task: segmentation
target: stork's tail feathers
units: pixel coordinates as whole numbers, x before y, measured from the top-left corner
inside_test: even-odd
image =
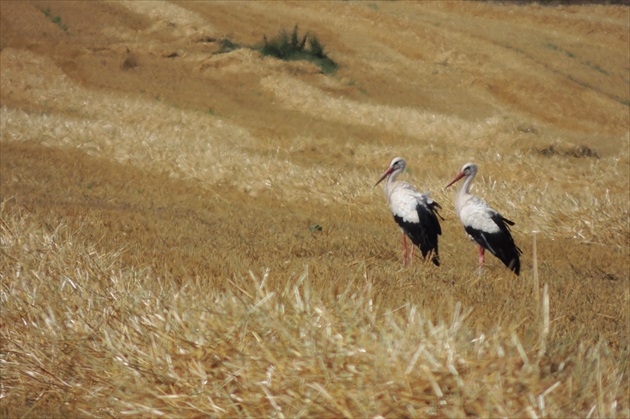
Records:
[[[442,209],[441,205],[429,197],[428,192],[426,195],[427,203],[434,218],[435,234],[435,242],[434,246],[430,251],[431,256],[431,260],[436,266],[440,266],[440,262],[438,250],[438,240],[437,236],[442,234],[441,227],[439,223],[438,218],[444,220],[440,213],[439,215],[438,209]]]
[[[427,226],[428,236],[431,238],[425,243],[421,243],[421,247],[426,247],[422,252],[425,257],[429,254],[433,263],[437,266],[440,266],[440,262],[438,248],[438,237],[442,232],[438,218],[444,220],[444,218],[439,214],[438,209],[442,209],[441,205],[429,197],[428,192],[423,195],[426,199],[426,202],[431,214],[430,218],[434,221]]]
[[[495,220],[503,232],[499,242],[492,243],[494,248],[490,250],[504,263],[504,265],[513,271],[516,275],[520,275],[520,255],[522,254],[522,250],[515,244],[510,232],[510,226],[514,226],[514,222],[498,214],[497,213]]]
[[[514,226],[515,224],[514,222],[504,217],[500,216],[501,220],[503,221],[510,226]],[[520,252],[520,249],[519,250]]]
[[[425,243],[420,243],[418,246],[421,251],[424,260],[430,259],[433,264],[440,267],[440,260],[438,250],[437,243],[431,247],[427,247]]]
[[[440,266],[440,262],[438,253],[436,247],[435,252],[432,252],[432,256],[431,260],[436,266]]]
[[[504,264],[518,276],[520,273],[520,257],[519,257],[522,253],[521,249],[517,246],[515,244],[514,249],[514,251],[509,260],[503,260]]]

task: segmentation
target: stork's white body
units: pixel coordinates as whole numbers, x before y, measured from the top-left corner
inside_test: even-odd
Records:
[[[433,202],[428,193],[420,193],[411,185],[405,182],[398,181],[386,186],[385,192],[393,214],[394,215],[401,218],[405,222],[417,224],[420,223],[420,215],[417,209],[419,204],[423,210],[429,211],[429,205]]]
[[[432,262],[439,267],[438,242],[438,236],[442,233],[437,216],[437,208],[441,207],[430,198],[428,193],[419,193],[413,186],[406,182],[397,181],[397,176],[404,171],[406,164],[402,158],[395,158],[379,180],[377,184],[387,177],[387,181],[384,190],[394,218],[402,231],[403,249],[403,267],[407,261],[407,254],[406,237],[410,238],[415,246],[419,247],[425,259],[430,253]],[[410,261],[413,255],[413,245],[410,253]]]
[[[484,201],[473,195],[468,193],[458,193],[455,200],[455,210],[463,225],[474,229],[492,234],[500,232],[499,226],[493,221],[493,217],[498,213],[487,205]],[[464,189],[460,187],[460,192]]]
[[[497,257],[510,269],[519,276],[520,270],[520,257],[521,251],[515,244],[509,229],[514,223],[506,218],[490,207],[483,200],[469,193],[470,186],[477,172],[477,166],[471,163],[467,163],[447,187],[464,177],[464,181],[460,187],[455,198],[455,209],[470,239],[478,244],[479,256],[479,266],[480,272],[485,260],[483,251],[487,249]]]

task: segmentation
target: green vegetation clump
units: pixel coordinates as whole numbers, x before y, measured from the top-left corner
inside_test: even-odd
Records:
[[[220,43],[220,48],[218,52],[219,53],[223,53],[230,52],[237,49],[239,49],[242,47],[238,44],[234,43],[228,39],[222,39],[218,42]]]
[[[205,42],[218,42],[220,47],[216,54],[226,53],[243,48],[248,48],[262,53],[263,55],[270,56],[287,61],[306,61],[311,62],[318,66],[325,73],[330,73],[336,70],[338,66],[325,52],[323,46],[316,35],[311,35],[307,32],[304,36],[299,36],[298,31],[298,27],[296,24],[293,30],[290,34],[285,30],[280,31],[276,37],[269,39],[263,34],[263,44],[252,46],[246,46],[233,42],[226,38],[218,40],[214,38],[209,38],[202,40]]]
[[[49,8],[47,8],[42,10],[43,13],[54,23],[58,26],[65,32],[67,32],[69,28],[68,27],[64,22],[63,24],[62,18],[59,16],[53,16],[53,15]]]
[[[335,62],[326,55],[324,48],[316,35],[311,35],[307,32],[304,36],[300,37],[298,33],[298,27],[296,24],[291,35],[284,29],[275,37],[270,40],[263,34],[264,45],[258,48],[262,54],[275,57],[287,61],[303,60],[311,62],[320,67],[324,73],[330,73],[336,70],[338,66]],[[307,41],[309,48],[306,48]]]

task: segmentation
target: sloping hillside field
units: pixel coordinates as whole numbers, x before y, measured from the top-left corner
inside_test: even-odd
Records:
[[[629,417],[630,183],[630,8],[617,5],[552,5],[482,2],[194,2],[4,1],[0,3],[0,311],[0,417],[200,417]],[[417,251],[411,266],[402,267],[401,235],[377,180],[395,156],[405,157],[408,169],[399,176],[441,204],[440,267],[424,262]],[[519,277],[488,252],[480,275],[476,246],[468,239],[454,209],[455,188],[443,189],[467,161],[480,167],[471,191],[516,223],[511,232],[523,252]],[[284,44],[299,48],[295,61],[261,53]]]

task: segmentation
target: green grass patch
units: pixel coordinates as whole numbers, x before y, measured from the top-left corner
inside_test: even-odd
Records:
[[[300,37],[298,31],[298,25],[295,25],[293,31],[290,33],[283,29],[274,37],[270,39],[265,35],[263,35],[263,43],[252,46],[247,46],[236,43],[226,38],[222,39],[218,39],[210,37],[201,39],[200,42],[215,42],[219,44],[219,49],[216,54],[226,53],[243,48],[248,48],[257,51],[267,56],[272,56],[279,59],[287,61],[306,61],[311,62],[321,68],[322,72],[327,73],[333,73],[338,67],[337,63],[327,56],[324,46],[316,35],[307,33]]]
[[[604,69],[598,66],[598,65],[587,61],[583,63],[592,69],[601,73],[601,74],[608,75],[608,72]]]
[[[297,24],[290,34],[285,30],[280,31],[274,38],[268,39],[266,35],[263,35],[263,44],[255,49],[259,50],[263,55],[272,56],[287,61],[296,61],[301,60],[311,62],[320,67],[324,73],[330,73],[335,71],[338,66],[333,60],[328,57],[324,50],[324,45],[320,43],[319,39],[316,35],[307,33],[303,36],[299,36]]]
[[[297,25],[295,25],[292,32],[290,33],[283,29],[274,38],[268,39],[267,35],[263,35],[263,40],[262,44],[251,46],[246,46],[238,44],[226,38],[222,39],[208,38],[202,39],[201,42],[219,42],[219,50],[214,54],[222,54],[243,48],[248,48],[261,53],[264,55],[271,56],[286,61],[308,61],[318,66],[325,73],[332,73],[337,69],[338,65],[328,56],[324,50],[324,46],[316,35],[312,35],[307,32],[304,36],[300,36]]]
[[[219,42],[220,48],[218,52],[216,53],[225,53],[230,52],[234,50],[242,48],[241,47],[241,45],[234,43],[228,39],[221,39]]]
[[[508,44],[504,44],[504,47],[508,49],[512,50],[520,54],[522,54],[525,52],[521,49]]]
[[[46,16],[54,23],[59,27],[65,32],[67,32],[69,28],[68,28],[67,24],[65,24],[60,16],[54,16],[49,8],[45,8],[47,9],[41,9],[45,16]]]
[[[557,45],[550,43],[549,43],[545,46],[549,49],[560,52],[564,53],[567,57],[572,58],[576,57],[575,56],[574,53],[571,52],[562,48]]]

